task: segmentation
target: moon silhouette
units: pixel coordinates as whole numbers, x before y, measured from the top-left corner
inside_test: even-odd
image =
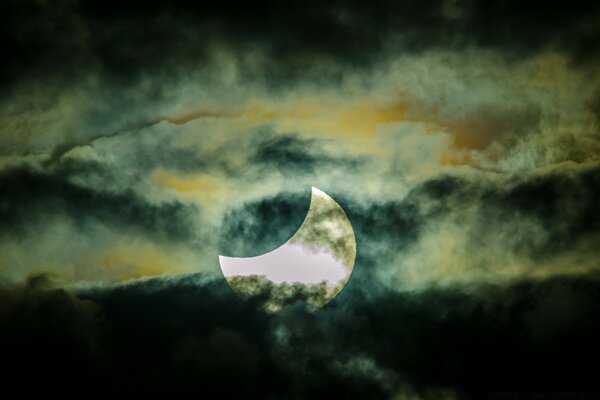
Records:
[[[303,222],[297,231],[286,243],[267,253],[252,257],[233,257],[219,256],[219,262],[224,276],[234,291],[243,298],[260,298],[264,309],[268,311],[276,311],[285,305],[302,299],[315,306],[323,306],[339,293],[348,281],[353,270],[356,254],[356,242],[352,225],[340,205],[322,190],[312,187],[310,207]]]

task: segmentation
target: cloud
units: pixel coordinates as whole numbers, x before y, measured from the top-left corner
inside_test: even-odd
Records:
[[[337,71],[328,66],[338,64],[352,69],[371,65],[378,55],[388,52],[420,52],[434,48],[464,49],[472,46],[501,52],[513,57],[525,55],[550,48],[563,51],[579,62],[594,60],[598,31],[594,23],[598,10],[594,2],[576,5],[522,4],[518,2],[463,2],[433,1],[416,5],[409,2],[392,4],[378,1],[365,6],[356,2],[348,2],[326,5],[316,2],[301,6],[283,6],[270,1],[259,2],[250,7],[234,7],[228,2],[200,7],[184,0],[166,4],[154,3],[126,9],[116,3],[91,1],[81,3],[65,1],[51,7],[42,3],[28,1],[5,4],[6,49],[16,63],[3,67],[2,74],[4,81],[12,77],[45,73],[62,76],[82,68],[93,68],[121,83],[146,75],[160,75],[181,67],[192,69],[217,59],[215,48],[228,50],[245,75],[255,79],[266,71],[271,82],[284,85],[290,77],[307,76],[318,79],[319,73],[326,76],[325,82],[335,79]],[[17,70],[16,65],[27,66]]]
[[[232,276],[227,279],[229,284],[242,299],[247,301],[259,308],[268,312],[278,312],[285,306],[302,302],[314,307],[322,306],[331,298],[331,294],[327,287],[327,282],[323,281],[322,283],[309,285],[298,283],[282,283],[276,284],[262,276],[252,275],[254,276]]]
[[[75,394],[82,384],[95,384],[96,393],[138,395],[196,395],[200,393],[244,394],[249,398],[282,397],[290,398],[327,396],[334,393],[349,398],[390,398],[401,395],[425,399],[444,398],[479,398],[498,386],[512,391],[541,385],[549,390],[566,390],[574,386],[593,387],[594,373],[579,362],[582,352],[592,359],[599,355],[595,339],[600,328],[593,317],[598,311],[598,276],[554,278],[536,282],[482,285],[476,290],[448,287],[416,293],[393,291],[370,285],[352,288],[320,310],[310,310],[299,304],[284,309],[279,315],[268,315],[236,297],[225,282],[195,274],[176,278],[155,278],[110,288],[90,288],[77,292],[67,292],[34,277],[21,287],[3,288],[1,319],[4,360],[13,367],[5,372],[7,388],[30,379],[41,384],[24,386],[24,391]]]
[[[173,240],[181,240],[187,236],[191,235],[186,222],[176,222],[187,218],[187,213],[194,212],[181,204],[175,203],[160,205],[149,204],[132,193],[123,193],[115,194],[108,192],[96,191],[73,184],[59,175],[42,174],[24,169],[5,171],[1,179],[4,195],[2,220],[6,229],[4,233],[9,233],[9,226],[16,234],[25,227],[24,222],[30,222],[35,216],[52,217],[62,214],[71,218],[78,223],[84,224],[88,221],[122,225],[143,231],[149,235],[159,235],[162,239]]]
[[[470,177],[457,175],[440,176],[428,181],[410,191],[403,201],[362,211],[370,217],[349,214],[357,229],[358,246],[372,262],[382,266],[374,273],[381,273],[382,282],[386,282],[393,287],[416,289],[430,285],[441,285],[460,282],[464,283],[542,278],[553,275],[589,273],[598,269],[598,260],[593,249],[598,243],[599,224],[594,211],[598,190],[598,164],[578,166],[568,164],[543,171],[511,177],[476,174]],[[369,235],[361,234],[363,228],[368,228]]]
[[[202,230],[201,226],[195,226],[193,216],[198,215],[199,209],[193,205],[176,202],[152,203],[129,191],[114,193],[97,188],[84,187],[69,181],[69,177],[61,173],[43,173],[22,168],[4,171],[0,177],[0,185],[3,189],[0,199],[0,217],[3,227],[1,238],[3,279],[19,280],[30,273],[52,271],[68,281],[86,281],[123,279],[164,273],[170,270],[187,271],[201,266],[191,249],[197,247],[195,240]]]
[[[429,399],[486,398],[491,390],[551,389],[556,391],[595,387],[593,371],[582,367],[598,356],[598,263],[599,145],[598,4],[542,4],[511,1],[352,2],[284,4],[268,1],[233,7],[229,1],[198,5],[189,1],[147,2],[142,6],[100,1],[28,1],[6,1],[0,14],[3,60],[0,71],[0,333],[7,388],[82,396],[79,384],[104,395],[194,396],[219,392],[221,397]],[[290,238],[302,222],[310,203],[310,186],[320,187],[339,203],[353,225],[357,242],[356,266],[348,285],[334,300],[318,310],[308,304],[315,295],[305,288],[285,287],[294,301],[272,316],[255,308],[275,288],[252,281],[259,296],[244,303],[220,275],[217,255],[252,256],[272,250]]]
[[[0,315],[2,350],[6,364],[10,366],[10,373],[4,377],[12,380],[14,385],[33,393],[36,389],[48,390],[60,387],[64,395],[73,396],[79,391],[79,387],[72,383],[95,386],[100,384],[98,373],[102,368],[101,364],[108,361],[104,339],[110,328],[109,323],[103,316],[101,308],[93,301],[80,298],[53,285],[45,275],[32,276],[22,285],[15,287],[3,287],[0,295],[2,304]],[[25,385],[31,378],[35,381],[35,385]]]

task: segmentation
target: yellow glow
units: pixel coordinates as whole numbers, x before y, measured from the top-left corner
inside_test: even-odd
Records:
[[[304,97],[298,100],[282,99],[278,102],[268,101],[250,101],[230,111],[219,110],[219,107],[211,107],[178,117],[166,118],[174,124],[184,124],[198,118],[209,117],[229,118],[234,123],[234,127],[243,128],[269,123],[278,127],[281,131],[296,132],[303,132],[310,135],[341,137],[345,139],[345,143],[350,149],[371,152],[377,154],[385,153],[386,149],[379,143],[378,131],[388,123],[421,122],[428,126],[420,134],[436,133],[442,130],[450,135],[453,139],[446,153],[440,162],[441,166],[470,164],[474,161],[462,150],[481,150],[490,145],[502,131],[501,121],[483,121],[462,119],[458,122],[439,114],[435,108],[426,110],[417,111],[418,107],[405,101],[386,103],[367,97],[357,99],[352,102],[342,102],[337,98],[319,97]],[[197,177],[189,177],[192,181],[187,184],[170,182],[167,186],[180,192],[189,192],[192,190],[178,189],[184,186],[213,186]]]
[[[153,245],[138,243],[123,245],[118,245],[99,255],[96,262],[104,271],[106,271],[111,279],[122,280],[158,275],[166,273],[174,273],[189,272],[190,266],[176,252],[170,251],[165,251]]]
[[[187,174],[183,175],[175,172],[162,169],[158,169],[153,176],[153,183],[159,188],[173,191],[180,195],[184,196],[203,203],[212,202],[224,197],[226,190],[226,186],[223,181],[214,177],[204,174],[195,174],[197,175]]]

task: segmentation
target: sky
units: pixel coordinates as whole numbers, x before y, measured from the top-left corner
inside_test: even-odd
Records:
[[[599,360],[600,256],[600,3],[592,1],[562,2],[479,0],[403,1],[205,2],[150,0],[139,4],[94,0],[6,0],[0,5],[0,254],[0,353],[5,366],[3,390],[27,394],[185,397],[207,395],[268,399],[343,398],[411,400],[502,398],[504,392],[582,392],[600,391],[592,364]],[[301,285],[290,285],[283,309],[273,315],[260,310],[266,298],[280,295],[272,284],[258,279],[259,295],[244,301],[235,295],[221,273],[218,256],[252,257],[274,250],[294,234],[307,214],[313,185],[336,200],[353,224],[357,256],[351,279],[337,297],[320,309],[309,305],[314,293]]]

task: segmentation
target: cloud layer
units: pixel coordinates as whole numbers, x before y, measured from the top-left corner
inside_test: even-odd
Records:
[[[531,390],[598,390],[587,361],[598,359],[598,286],[600,235],[600,133],[599,12],[597,2],[570,4],[507,1],[351,2],[285,4],[267,1],[240,6],[227,2],[200,5],[189,1],[147,2],[143,6],[101,1],[24,1],[6,1],[0,14],[0,38],[4,61],[0,69],[0,334],[5,363],[11,367],[5,381],[28,390],[79,396],[83,386],[108,395],[196,395],[215,392],[235,397],[276,398],[479,399],[493,392]],[[258,307],[275,289],[265,282],[254,282],[248,301],[241,301],[225,283],[216,256],[254,256],[274,249],[290,238],[302,222],[309,205],[311,185],[326,191],[341,205],[354,227],[358,249],[355,268],[347,287],[327,306],[317,310],[306,304],[316,294],[290,284],[293,302],[276,315],[263,314]]]

